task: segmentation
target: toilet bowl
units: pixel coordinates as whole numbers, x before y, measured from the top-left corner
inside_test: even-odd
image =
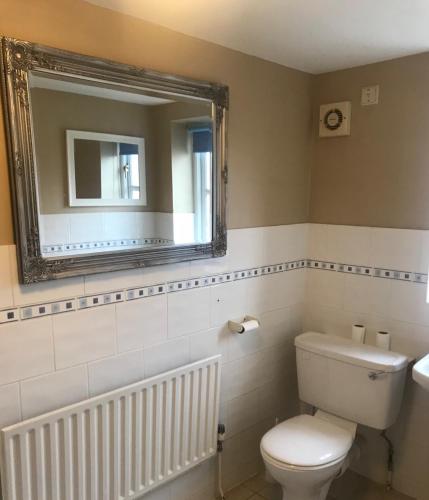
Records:
[[[318,411],[315,416],[303,415],[286,420],[266,433],[261,442],[261,453],[267,469],[274,479],[281,485],[283,492],[283,500],[325,500],[332,481],[341,474],[347,468],[356,430],[356,424],[325,413]]]
[[[380,430],[388,429],[395,421],[399,413],[405,384],[408,362],[408,358],[404,355],[357,343],[349,339],[316,332],[307,332],[295,337],[299,399],[318,410],[314,416],[303,415],[286,420],[273,428],[264,435],[261,442],[261,453],[268,472],[283,488],[283,500],[325,500],[332,481],[345,471],[358,450],[355,440],[357,423]]]

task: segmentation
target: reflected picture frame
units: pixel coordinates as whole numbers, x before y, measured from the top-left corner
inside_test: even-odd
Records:
[[[90,56],[70,52],[8,37],[0,37],[1,55],[0,60],[1,82],[14,221],[19,280],[25,285],[49,280],[158,265],[225,256],[227,247],[226,226],[226,187],[228,179],[227,152],[227,114],[229,95],[228,87],[221,84],[195,80],[158,72]],[[212,238],[211,242],[161,247],[115,251],[59,258],[42,256],[40,236],[36,160],[31,114],[29,81],[31,72],[44,75],[71,77],[118,88],[139,91],[149,94],[192,98],[211,104],[213,124],[213,165]]]
[[[74,130],[66,130],[67,166],[68,189],[69,207],[90,207],[117,206],[121,207],[128,206],[144,206],[147,204],[146,181],[145,156],[145,140],[142,138],[112,134]],[[75,141],[80,139],[104,142],[121,142],[137,146],[138,150],[140,196],[137,200],[127,199],[81,198],[77,196],[75,153]]]

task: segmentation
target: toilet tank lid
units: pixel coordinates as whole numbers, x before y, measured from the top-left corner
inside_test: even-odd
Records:
[[[364,344],[360,344],[348,339],[332,335],[315,332],[307,332],[295,337],[295,344],[296,347],[310,352],[358,366],[372,370],[380,370],[386,372],[394,372],[399,371],[407,367],[409,361],[407,357],[401,354]]]

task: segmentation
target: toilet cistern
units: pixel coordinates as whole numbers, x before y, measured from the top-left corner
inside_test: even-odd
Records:
[[[343,473],[358,454],[358,447],[355,441],[357,424],[361,424],[380,430],[388,429],[395,421],[400,410],[409,360],[405,355],[363,344],[344,338],[316,332],[308,332],[295,337],[299,399],[317,409],[314,415],[300,415],[286,420],[267,432],[261,440],[261,454],[268,472],[282,487],[284,500],[325,500],[332,481]],[[429,381],[429,357],[427,365]]]

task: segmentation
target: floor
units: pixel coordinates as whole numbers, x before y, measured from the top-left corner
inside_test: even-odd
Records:
[[[347,471],[341,478],[333,483],[328,500],[414,500],[409,497],[393,491],[386,492],[384,486],[375,483],[351,471]],[[243,483],[243,484],[227,492],[226,496],[226,500],[282,500],[280,486],[266,482],[264,474],[260,474]]]

